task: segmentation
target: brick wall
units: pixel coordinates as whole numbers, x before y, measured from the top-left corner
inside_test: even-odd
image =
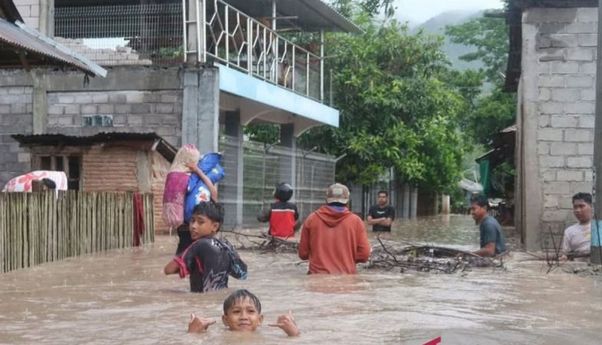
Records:
[[[155,232],[166,232],[170,229],[164,223],[162,218],[163,196],[165,181],[167,175],[171,164],[158,153],[154,152],[151,157],[152,167],[152,192],[154,195],[154,200]]]
[[[95,146],[84,154],[82,161],[82,171],[83,175],[82,184],[84,191],[107,191],[130,192],[139,191],[137,164],[138,155],[138,151],[132,148],[120,147],[116,147],[104,148],[99,146]],[[168,228],[164,223],[162,219],[162,202],[165,178],[169,169],[170,165],[161,155],[156,152],[151,152],[149,162],[152,175],[151,187],[154,198],[154,202],[155,232],[167,232]]]
[[[30,171],[30,154],[24,149],[19,147],[18,142],[11,138],[10,135],[17,134],[31,133],[33,124],[32,109],[32,88],[15,86],[11,87],[0,87],[0,190],[5,183],[13,177],[24,173]]]
[[[120,131],[143,132],[155,132],[176,147],[180,146],[182,102],[182,90],[165,90],[163,91],[124,91],[72,92],[54,92],[48,93],[48,132],[53,132],[74,135],[89,135],[100,132]],[[82,128],[84,115],[113,115],[113,127],[100,127]]]
[[[523,47],[535,42],[535,56],[523,56],[523,78],[535,78],[536,89],[523,92],[536,92],[533,97],[535,113],[526,116],[537,116],[537,124],[536,133],[524,133],[525,136],[535,135],[537,144],[536,151],[537,162],[525,162],[524,164],[538,164],[539,176],[533,176],[542,187],[541,194],[540,230],[561,232],[567,224],[575,222],[572,214],[571,196],[577,192],[592,192],[592,169],[594,126],[597,29],[597,10],[590,8],[569,9],[535,8],[525,11],[523,17]]]
[[[82,181],[81,185],[83,191],[113,191],[117,192],[138,191],[137,166],[137,151],[131,148],[117,147],[104,148],[100,146],[95,146],[88,151],[82,158]]]

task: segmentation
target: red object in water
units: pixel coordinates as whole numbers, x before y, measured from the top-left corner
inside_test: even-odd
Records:
[[[427,342],[422,345],[436,345],[441,343],[441,338],[440,336]]]

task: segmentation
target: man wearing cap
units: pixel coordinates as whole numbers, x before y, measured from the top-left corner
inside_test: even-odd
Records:
[[[309,260],[309,274],[356,274],[356,263],[365,262],[369,259],[371,248],[363,221],[356,215],[349,211],[347,207],[349,199],[349,189],[344,185],[337,183],[330,186],[327,191],[326,204],[308,216],[303,225],[299,247],[299,257],[303,260]]]

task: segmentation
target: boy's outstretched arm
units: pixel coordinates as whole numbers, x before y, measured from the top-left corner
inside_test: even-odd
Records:
[[[188,333],[201,333],[206,331],[210,325],[212,325],[216,323],[216,321],[212,319],[204,318],[200,318],[195,315],[196,314],[191,314],[191,319],[188,325]]]
[[[282,315],[278,316],[276,323],[272,324],[268,326],[281,328],[287,335],[291,337],[300,335],[300,332],[297,326],[291,311],[286,315]]]

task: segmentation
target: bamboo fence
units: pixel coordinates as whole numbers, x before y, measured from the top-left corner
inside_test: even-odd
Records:
[[[5,272],[80,255],[133,246],[134,218],[133,193],[87,192],[68,191],[60,192],[57,197],[54,192],[34,193],[0,193],[0,272]],[[141,237],[142,244],[154,242],[153,194],[143,194],[144,214],[144,231]]]

